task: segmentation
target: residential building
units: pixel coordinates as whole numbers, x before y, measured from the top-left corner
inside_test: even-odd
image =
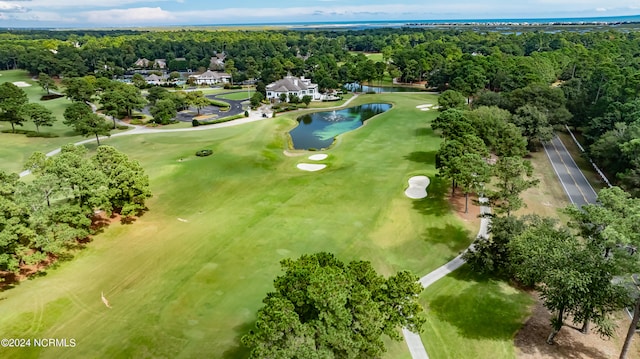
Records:
[[[318,85],[311,83],[311,79],[300,78],[292,76],[286,76],[286,77],[266,86],[267,99],[272,100],[279,99],[281,94],[286,94],[287,100],[291,94],[297,95],[300,99],[307,95],[312,96],[312,100],[321,100],[321,95],[318,89]]]
[[[222,53],[218,53],[214,56],[211,57],[210,62],[209,69],[220,69],[224,68],[224,62],[226,58],[226,55],[223,51]]]
[[[199,75],[192,75],[188,77],[194,78],[196,84],[201,85],[212,85],[220,83],[231,83],[231,75],[221,72],[217,72],[209,70]]]
[[[164,78],[155,74],[151,74],[145,78],[145,80],[148,84],[155,85],[159,85],[166,82]]]
[[[154,59],[153,67],[157,69],[164,69],[167,67],[166,60],[167,59],[156,59],[155,61]]]
[[[151,63],[148,59],[144,58],[139,58],[134,64],[135,67],[140,68],[145,68],[149,67],[150,63]]]

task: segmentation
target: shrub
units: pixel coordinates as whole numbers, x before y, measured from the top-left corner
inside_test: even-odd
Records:
[[[42,101],[52,100],[55,99],[59,98],[64,97],[64,95],[54,94],[47,94],[49,95],[44,95],[39,99]]]
[[[208,121],[200,121],[199,124],[202,125],[207,125],[221,123],[231,121],[237,119],[242,118],[245,116],[243,114],[239,114],[237,115],[220,118],[214,120]]]
[[[145,122],[139,119],[134,119],[130,121],[130,124],[135,125],[144,125],[145,123]]]
[[[39,133],[30,131],[27,134],[26,132],[26,137],[30,137],[47,138],[54,138],[59,137],[58,135],[50,133],[43,132]]]
[[[193,119],[192,122],[192,126],[195,127],[200,126],[200,122],[196,119]]]
[[[48,138],[52,138],[59,137],[58,135],[50,133],[44,132],[38,133],[34,131],[20,129],[16,129],[15,132],[10,129],[6,129],[1,131],[0,132],[4,133],[13,134],[23,134],[27,136],[25,137],[35,137]]]
[[[203,157],[209,156],[212,155],[213,151],[208,149],[204,149],[206,150],[201,150],[196,152],[196,156]]]
[[[129,126],[123,125],[120,125],[116,126],[116,129],[121,130],[128,130],[129,128]]]
[[[244,112],[244,117],[249,117],[249,113],[246,109]]]

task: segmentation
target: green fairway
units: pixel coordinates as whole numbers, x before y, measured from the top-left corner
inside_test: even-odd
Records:
[[[0,71],[0,83],[7,82],[16,82],[20,81],[25,82],[31,85],[30,87],[22,87],[29,99],[29,102],[41,104],[52,111],[57,120],[52,127],[43,127],[39,130],[44,133],[51,133],[60,137],[51,138],[27,137],[23,134],[0,133],[0,170],[17,172],[21,170],[22,166],[30,154],[34,151],[48,151],[67,143],[79,141],[84,138],[77,135],[67,126],[62,123],[63,119],[63,113],[66,108],[71,102],[65,98],[59,98],[54,100],[40,101],[41,96],[47,94],[37,83],[31,79],[26,71],[18,70],[11,71]],[[35,131],[35,125],[29,121],[25,121],[23,126],[16,126],[16,129]],[[0,122],[0,131],[5,130],[11,130],[11,125],[7,122]]]
[[[361,54],[363,54],[369,59],[375,62],[381,62],[383,61],[383,57],[382,53],[371,53],[354,51],[350,51],[351,54],[355,55],[363,53]]]
[[[245,89],[244,91],[235,92],[222,94],[223,95],[218,95],[217,98],[231,100],[235,100],[239,101],[243,100],[247,100],[249,99],[251,95],[255,93],[255,91],[249,92],[248,93]]]
[[[48,272],[46,276],[25,282],[3,293],[0,303],[0,332],[9,337],[41,337],[74,338],[79,343],[75,348],[21,349],[0,349],[0,357],[203,357],[230,358],[243,357],[238,340],[252,326],[262,298],[272,287],[272,281],[279,272],[279,259],[320,251],[334,251],[342,260],[367,259],[385,276],[402,268],[424,274],[451,259],[468,244],[470,235],[450,212],[445,196],[446,184],[435,178],[434,157],[439,141],[427,124],[437,113],[419,111],[415,105],[436,102],[433,96],[418,94],[361,96],[354,103],[388,101],[396,104],[395,108],[373,119],[359,129],[341,136],[336,146],[328,151],[327,169],[311,174],[295,167],[307,157],[287,157],[283,153],[287,130],[296,124],[291,115],[240,126],[205,131],[113,138],[105,141],[140,161],[149,173],[154,197],[148,204],[150,211],[131,225],[113,224],[73,259]],[[403,195],[409,176],[422,173],[434,178],[426,200],[410,200]],[[406,357],[407,349],[394,343],[389,358]],[[206,148],[214,150],[213,156],[198,159],[193,153]],[[102,290],[114,308],[107,309],[100,300]]]
[[[515,358],[513,338],[524,322],[529,313],[528,309],[533,302],[529,295],[513,288],[505,283],[472,273],[469,267],[465,266],[426,289],[421,296],[421,303],[427,310],[427,321],[423,328],[421,336],[429,357],[434,359],[455,358]]]

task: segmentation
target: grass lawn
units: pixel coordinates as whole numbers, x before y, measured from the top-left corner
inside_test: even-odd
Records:
[[[341,106],[351,98],[353,97],[353,93],[349,93],[341,95],[342,99],[343,100],[335,101],[314,101],[309,104],[309,108],[318,109],[333,107],[337,107]]]
[[[530,296],[511,287],[503,282],[492,280],[473,273],[467,265],[463,267],[437,282],[425,290],[421,297],[421,303],[427,310],[427,321],[423,327],[422,339],[429,356],[434,359],[449,358],[455,359],[460,358],[515,358],[513,339],[515,334],[522,325],[529,313],[529,307],[533,302]]]
[[[244,91],[242,91],[227,93],[220,95],[217,96],[217,98],[232,100],[238,100],[238,101],[242,100],[246,100],[250,98],[249,94],[245,89]],[[250,95],[252,95],[256,92],[254,91],[249,93],[252,94]]]
[[[366,57],[374,62],[381,62],[383,61],[383,57],[382,53],[371,53],[354,51],[350,51],[350,52],[352,55],[356,55],[361,53],[365,55]]]
[[[284,114],[273,119],[208,131],[129,136],[104,140],[141,162],[149,175],[154,196],[147,204],[151,210],[131,225],[112,224],[71,261],[62,263],[43,277],[28,280],[0,295],[0,332],[5,337],[76,338],[76,348],[41,348],[19,349],[0,348],[0,357],[182,357],[243,358],[246,353],[237,340],[254,325],[255,314],[279,270],[278,260],[319,251],[331,251],[343,260],[362,259],[371,261],[379,272],[387,275],[404,268],[423,275],[448,261],[469,244],[472,235],[451,212],[446,197],[448,184],[435,177],[434,159],[440,140],[427,125],[438,113],[418,111],[416,105],[435,102],[435,96],[420,94],[361,95],[354,103],[385,101],[396,104],[393,109],[370,120],[363,127],[342,136],[335,147],[327,151],[326,169],[312,174],[295,168],[307,157],[287,157],[283,152],[287,131],[295,125],[296,114]],[[422,173],[432,178],[428,199],[410,200],[403,195],[409,177]],[[408,358],[408,351],[402,343],[393,343],[386,358]],[[199,149],[213,149],[213,156],[198,159],[194,154]],[[108,310],[99,298],[102,291],[114,307]]]

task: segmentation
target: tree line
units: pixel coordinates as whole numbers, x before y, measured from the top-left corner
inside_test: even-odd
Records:
[[[23,167],[34,175],[33,181],[20,181],[18,175],[0,171],[0,272],[17,273],[22,265],[38,264],[50,256],[57,257],[67,255],[69,251],[78,247],[78,241],[96,233],[96,211],[103,211],[107,217],[116,212],[126,219],[140,214],[146,209],[145,202],[151,195],[148,177],[139,163],[111,146],[99,146],[95,154],[89,158],[86,148],[70,144],[62,147],[60,154],[52,157],[36,151]]]
[[[389,77],[405,82],[426,81],[428,87],[441,90],[454,89],[477,104],[492,105],[514,112],[517,108],[527,120],[577,127],[583,135],[588,155],[610,174],[615,182],[633,195],[637,195],[640,182],[640,150],[637,144],[640,134],[638,118],[640,84],[640,65],[635,59],[640,47],[637,33],[633,31],[600,30],[584,31],[545,31],[537,29],[508,32],[485,28],[480,30],[400,28],[339,31],[182,31],[134,32],[85,31],[79,32],[14,31],[0,34],[0,68],[23,68],[34,74],[44,73],[50,76],[77,77],[88,75],[111,78],[127,71],[138,58],[166,59],[171,71],[171,59],[184,58],[188,69],[204,69],[211,66],[211,57],[223,53],[227,56],[224,65],[214,65],[232,74],[235,81],[254,78],[268,84],[289,73],[310,78],[324,91],[351,82],[371,82]],[[539,94],[538,111],[521,107],[522,96],[529,96],[535,99]],[[355,51],[380,52],[383,61],[374,61]],[[530,138],[538,134],[526,133]]]

